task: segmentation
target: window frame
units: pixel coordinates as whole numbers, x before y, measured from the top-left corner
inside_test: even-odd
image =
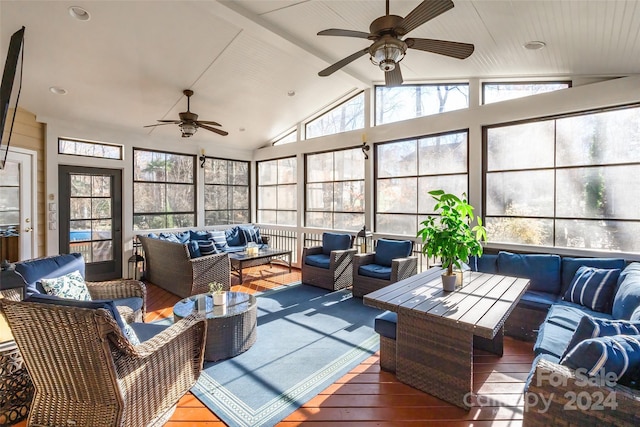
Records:
[[[292,156],[286,156],[256,161],[256,221],[259,222],[258,219],[260,211],[274,211],[277,219],[278,212],[294,212],[296,217],[296,223],[292,224],[278,224],[277,221],[274,225],[294,226],[297,224],[298,202],[297,198],[298,194],[298,159],[296,154]],[[281,183],[260,185],[260,175],[259,166],[261,163],[272,162],[276,162],[276,167],[278,167],[278,161],[287,159],[291,159],[295,160],[296,168],[296,178],[294,183],[282,184]],[[282,185],[292,185],[295,187],[296,195],[296,207],[292,210],[278,208],[277,188]],[[273,210],[269,209],[261,209],[260,206],[259,199],[260,187],[272,187],[276,188],[276,209]]]
[[[197,157],[195,154],[191,154],[150,149],[137,147],[133,147],[132,156],[132,195],[133,207],[132,211],[133,227],[134,230],[147,230],[145,229],[136,228],[135,216],[152,215],[170,215],[166,210],[163,212],[145,212],[141,214],[135,212],[135,187],[136,183],[161,183],[165,185],[170,184],[180,184],[185,185],[186,183],[179,182],[159,181],[141,181],[136,179],[136,157],[135,155],[136,151],[140,151],[165,154],[166,155],[174,155],[188,157],[192,157],[193,177],[193,182],[190,184],[193,188],[193,211],[189,211],[171,212],[171,214],[178,215],[193,215],[193,227],[197,227],[198,200],[197,193],[198,187],[197,164]],[[171,229],[166,226],[161,229]],[[165,198],[166,196],[166,187],[165,189]],[[173,227],[177,229],[182,227]]]
[[[572,88],[573,80],[551,80],[543,81],[537,80],[533,81],[519,80],[517,81],[483,81],[481,87],[481,105],[489,105],[495,103],[507,101],[508,100],[500,101],[496,101],[489,103],[486,102],[485,90],[486,86],[491,85],[542,85],[563,84],[567,84],[567,87],[563,89],[567,89]],[[521,97],[515,98],[512,99],[518,99],[536,95],[538,94],[532,94]],[[557,90],[541,93],[547,93],[556,91],[561,89],[555,89]]]
[[[203,156],[205,160],[203,169],[203,173],[206,168],[207,160],[211,159],[214,160],[227,162],[227,166],[232,163],[245,163],[247,167],[247,185],[229,184],[229,174],[227,171],[227,183],[224,185],[229,189],[236,187],[247,187],[247,221],[241,222],[236,222],[232,221],[233,217],[231,214],[235,211],[246,210],[244,209],[235,209],[232,207],[227,207],[227,209],[218,209],[216,210],[206,209],[206,190],[207,186],[222,186],[223,184],[211,184],[206,182],[206,172],[203,176],[203,185],[202,189],[204,202],[203,205],[203,216],[204,226],[215,226],[241,224],[251,222],[251,210],[252,206],[251,201],[251,161],[233,159],[211,156]],[[228,216],[228,222],[224,224],[207,224],[207,212],[222,212],[227,210]],[[227,190],[227,202],[229,202],[229,193]]]
[[[58,137],[58,154],[78,157],[89,158],[96,158],[108,160],[113,160],[120,161],[124,160],[124,145],[111,143],[102,142],[70,138]],[[61,143],[65,141],[75,143],[109,147],[117,148],[119,152],[119,157],[115,158],[100,156],[61,152]]]
[[[304,139],[306,140],[324,137],[327,136],[339,134],[347,132],[360,130],[366,128],[366,100],[365,91],[361,90],[345,99],[335,105],[312,117],[308,119],[303,122],[304,128]],[[312,123],[318,120],[327,115],[333,111],[343,106],[347,103],[359,96],[363,96],[363,127],[349,130],[309,137],[308,126]]]

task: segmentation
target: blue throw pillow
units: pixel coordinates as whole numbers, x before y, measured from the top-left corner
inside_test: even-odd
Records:
[[[191,230],[190,229],[189,234],[190,238],[189,239],[190,241],[199,240],[197,241],[204,240],[209,240],[209,237],[208,232],[204,231],[205,232],[195,232]]]
[[[640,322],[631,322],[620,320],[612,320],[599,318],[595,318],[591,316],[585,315],[581,319],[573,334],[571,339],[562,357],[563,357],[579,343],[587,339],[607,336],[624,335],[640,335]]]
[[[604,269],[618,269],[623,270],[626,265],[626,260],[619,258],[584,258],[562,257],[561,291],[560,294],[564,294],[570,285],[574,277],[577,270],[582,266],[594,267]]]
[[[631,319],[632,315],[640,306],[640,263],[635,262],[628,265],[620,274],[618,281],[618,286],[613,301],[612,312],[613,318],[624,319]]]
[[[573,369],[585,369],[588,376],[598,376],[615,374],[618,382],[626,383],[637,381],[639,377],[638,373],[640,369],[640,335],[617,335],[608,337],[601,337],[584,340],[572,349],[565,357],[561,359],[560,364]]]
[[[191,238],[190,231],[184,231],[186,232],[178,233],[177,232],[176,237],[180,243],[186,243],[191,240]]]
[[[213,254],[217,254],[218,252],[215,245],[213,241],[209,240],[203,241],[205,240],[199,240],[201,241],[197,241],[198,246],[201,256],[211,255]]]
[[[581,266],[577,271],[569,287],[563,297],[564,300],[579,304],[599,312],[610,312],[611,303],[620,272],[620,269],[600,269],[593,267]]]
[[[262,244],[262,241],[259,230],[256,226],[240,226],[239,231],[241,235],[242,240],[245,245],[251,242],[258,244]]]
[[[345,250],[350,249],[352,241],[351,235],[342,233],[335,233],[325,232],[322,236],[322,250],[325,255],[330,255],[332,251],[337,250]]]
[[[411,251],[413,246],[412,242],[407,240],[403,241],[383,239],[378,239],[375,251],[374,262],[376,264],[388,267],[392,267],[392,259],[405,258],[411,255]]]
[[[217,249],[221,251],[225,250],[228,246],[226,235],[224,230],[213,230],[208,232],[208,236],[209,240],[213,241]]]
[[[70,254],[65,254],[49,257],[19,262],[15,264],[15,272],[19,274],[23,279],[26,285],[26,295],[28,296],[39,293],[42,294],[46,293],[39,279],[56,278],[78,270],[83,278],[85,275],[85,264],[83,256],[78,253],[72,253]]]
[[[194,240],[187,243],[187,247],[189,251],[190,256],[191,260],[202,256],[201,252],[200,251],[199,245],[197,240]]]
[[[225,232],[226,239],[228,246],[244,246],[244,244],[240,235],[239,227],[236,226],[230,229],[226,229]]]

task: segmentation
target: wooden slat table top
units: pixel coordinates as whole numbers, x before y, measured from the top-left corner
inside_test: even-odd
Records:
[[[472,331],[476,335],[492,338],[502,326],[529,284],[530,280],[487,273],[471,272],[469,282],[452,292],[443,292],[441,279],[442,269],[433,268],[364,296],[363,301],[367,305],[386,310],[408,313],[419,318],[425,318],[457,328]]]

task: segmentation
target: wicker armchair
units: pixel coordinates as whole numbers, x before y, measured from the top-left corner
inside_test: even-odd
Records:
[[[609,386],[587,381],[584,374],[577,378],[575,371],[565,366],[546,360],[539,360],[525,396],[526,404],[523,421],[523,426],[539,426],[544,427],[557,425],[568,426],[640,426],[640,390],[634,389],[620,385]]]
[[[361,267],[375,265],[383,262],[382,266],[386,266],[387,262],[380,261],[380,254],[372,253],[358,254],[354,257],[353,264],[353,296],[360,298],[367,294],[375,291],[391,284],[409,277],[417,273],[417,256],[406,256],[390,259],[390,273],[388,278],[374,277],[365,274]],[[403,244],[408,245],[408,249],[407,254],[410,253],[412,244],[408,241],[394,241],[383,239],[379,239],[376,249],[378,251],[381,245],[390,247]],[[396,249],[392,248],[390,254]]]
[[[323,233],[323,246],[307,247],[303,249],[301,268],[301,274],[303,283],[330,290],[334,290],[343,289],[351,286],[353,278],[353,258],[358,250],[351,248],[353,244],[353,236],[347,234]],[[339,249],[334,249],[328,245],[331,241],[336,239],[344,240],[344,245]],[[322,266],[308,263],[313,257],[322,259],[320,264],[327,263]]]
[[[206,322],[195,315],[187,317],[140,344],[133,346],[120,329],[111,313],[105,309],[91,309],[26,302],[0,300],[0,308],[3,309],[36,390],[28,420],[28,425],[127,426],[162,426],[170,417],[178,401],[196,383],[202,367],[206,329]],[[159,329],[159,325],[141,325]]]
[[[230,290],[231,283],[229,255],[225,253],[209,255],[191,259],[187,245],[141,235],[137,235],[144,249],[146,265],[146,277],[148,281],[174,294],[184,298],[194,295],[208,292],[208,283],[217,282],[223,285],[224,290]]]

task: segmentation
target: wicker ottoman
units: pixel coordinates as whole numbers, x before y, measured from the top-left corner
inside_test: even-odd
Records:
[[[215,361],[233,357],[247,350],[254,344],[257,337],[257,299],[252,295],[240,292],[226,292],[226,304],[221,306],[214,306],[211,294],[200,294],[183,299],[174,305],[174,316],[176,321],[187,316],[194,311],[198,311],[204,314],[207,320],[207,338],[205,348],[205,361]]]

